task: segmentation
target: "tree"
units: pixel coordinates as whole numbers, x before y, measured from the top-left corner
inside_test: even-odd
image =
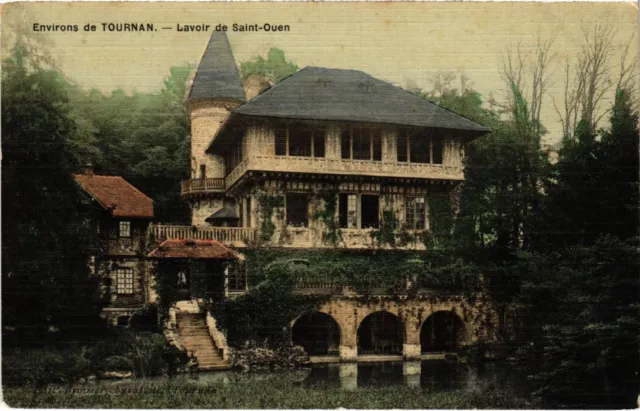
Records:
[[[549,185],[547,204],[543,209],[548,227],[554,227],[549,244],[524,262],[522,271],[523,287],[520,299],[531,314],[531,341],[536,341],[523,354],[534,365],[532,374],[540,395],[552,406],[603,407],[627,408],[635,404],[640,363],[637,347],[640,342],[637,331],[640,327],[637,299],[640,288],[637,245],[638,233],[638,119],[624,90],[618,90],[610,119],[610,129],[601,131],[599,140],[587,121],[580,122],[576,129],[575,140],[566,140],[558,163],[555,168],[555,181]]]
[[[564,69],[565,76],[563,105],[559,106],[554,100],[554,106],[562,124],[564,138],[575,139],[577,126],[583,120],[590,128],[592,133],[596,132],[598,125],[607,113],[602,106],[607,94],[619,89],[625,89],[634,99],[637,92],[637,81],[636,76],[637,56],[628,60],[628,51],[633,39],[623,48],[619,66],[619,75],[616,83],[614,83],[615,55],[618,45],[614,42],[616,33],[612,22],[605,21],[594,23],[584,23],[582,27],[583,39],[583,44],[580,52],[574,61],[567,59]]]
[[[626,244],[611,236],[600,237],[591,247],[572,246],[553,253],[535,254],[527,260],[521,303],[525,305],[530,316],[530,343],[520,354],[526,361],[526,372],[530,375],[536,389],[535,394],[545,400],[547,407],[608,408],[632,408],[635,404],[640,378],[637,373],[640,366],[639,339],[637,331],[640,327],[637,298],[640,287],[637,245]]]
[[[632,238],[638,234],[638,177],[639,171],[637,158],[638,148],[638,115],[632,109],[628,93],[624,90],[618,90],[611,114],[609,130],[600,130],[599,138],[587,121],[580,122],[576,128],[574,140],[566,139],[560,152],[559,160],[554,169],[555,177],[548,188],[548,196],[546,200],[547,231],[550,235],[548,246],[583,244],[588,245],[593,244],[600,235],[610,234],[622,239]]]
[[[253,60],[240,63],[240,70],[242,78],[245,79],[252,75],[257,75],[270,81],[276,83],[293,74],[299,70],[298,66],[291,62],[286,61],[285,55],[283,51],[277,48],[271,48],[269,51],[266,60],[261,56],[256,56]]]
[[[92,226],[91,209],[71,174],[78,168],[72,155],[70,140],[77,131],[76,125],[71,117],[63,78],[54,70],[29,69],[26,49],[18,44],[10,57],[4,60],[2,78],[2,132],[3,147],[2,192],[4,199],[2,213],[2,275],[3,325],[41,330],[53,327],[68,330],[78,329],[78,325],[89,325],[98,319],[100,308],[98,301],[98,285],[89,268],[89,257],[92,252]]]

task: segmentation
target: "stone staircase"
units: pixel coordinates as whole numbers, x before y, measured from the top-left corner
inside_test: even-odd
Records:
[[[178,338],[189,354],[195,356],[197,360],[199,370],[213,370],[229,368],[229,363],[222,358],[216,345],[210,335],[204,315],[197,313],[193,313],[179,312],[176,317],[177,323]]]

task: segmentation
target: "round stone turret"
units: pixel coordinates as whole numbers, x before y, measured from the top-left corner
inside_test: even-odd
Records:
[[[186,108],[191,128],[191,161],[190,180],[183,183],[182,192],[190,203],[192,208],[192,225],[204,225],[206,218],[224,206],[224,186],[225,168],[223,158],[218,155],[205,153],[207,148],[232,111],[246,100],[237,66],[227,37],[225,32],[214,32],[210,38],[194,77],[186,102]]]

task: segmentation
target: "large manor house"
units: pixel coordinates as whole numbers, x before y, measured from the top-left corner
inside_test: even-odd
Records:
[[[203,370],[228,366],[229,348],[212,315],[201,308],[190,278],[189,262],[207,261],[224,279],[226,299],[247,291],[243,250],[255,246],[290,250],[331,248],[362,251],[392,247],[377,244],[372,233],[380,229],[386,215],[391,212],[406,231],[415,234],[429,232],[433,223],[429,208],[429,197],[448,197],[454,208],[464,176],[463,161],[466,143],[489,132],[487,128],[362,71],[334,68],[306,67],[274,85],[252,77],[242,80],[225,32],[214,32],[205,48],[185,103],[191,130],[191,178],[181,183],[181,194],[192,210],[191,225],[172,225],[153,220],[153,201],[119,177],[95,175],[90,167],[74,178],[105,212],[99,231],[104,244],[105,255],[94,261],[94,271],[107,279],[103,288],[110,302],[103,315],[115,325],[126,326],[132,313],[157,299],[154,276],[158,264],[170,261],[178,272],[176,289],[180,294],[171,309],[165,335],[194,354]],[[460,300],[440,302],[412,300],[367,304],[336,294],[316,312],[307,313],[292,323],[294,341],[313,355],[334,356],[342,361],[357,360],[360,356],[381,354],[417,358],[429,351],[445,351],[490,335],[477,331],[480,323],[461,314],[478,308]],[[423,241],[396,244],[392,250],[425,250]],[[338,238],[326,234],[339,229]]]

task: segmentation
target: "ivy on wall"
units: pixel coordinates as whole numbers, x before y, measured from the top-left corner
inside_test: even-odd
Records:
[[[447,248],[451,246],[451,237],[454,221],[454,212],[449,195],[430,195],[428,201],[429,211],[430,233],[424,236],[423,240],[427,249],[440,248]]]
[[[159,261],[152,270],[152,275],[155,275],[155,289],[158,299],[158,319],[160,324],[164,324],[168,317],[170,308],[176,301],[177,270],[171,263],[163,261]]]
[[[275,209],[284,207],[284,197],[280,195],[261,194],[258,198],[258,203],[260,211],[261,222],[260,229],[260,239],[267,242],[271,240],[275,231],[276,227],[272,220],[273,213]]]
[[[334,189],[321,192],[319,196],[324,205],[322,210],[316,212],[313,216],[313,218],[322,222],[324,229],[322,236],[324,242],[332,246],[337,246],[342,240],[342,233],[336,218],[338,198],[338,191]]]
[[[227,299],[221,300],[212,307],[212,313],[216,317],[218,326],[226,333],[228,343],[234,347],[241,347],[248,344],[256,346],[279,347],[283,345],[289,345],[291,341],[290,328],[290,323],[304,313],[317,310],[322,303],[326,301],[328,297],[316,296],[294,295],[292,291],[295,277],[294,270],[290,271],[284,266],[272,267],[268,272],[267,279],[243,295],[235,299]]]
[[[397,234],[400,227],[400,222],[393,210],[388,209],[383,211],[383,214],[379,229],[372,232],[371,235],[378,245],[388,245],[392,247],[396,247],[397,238]]]

